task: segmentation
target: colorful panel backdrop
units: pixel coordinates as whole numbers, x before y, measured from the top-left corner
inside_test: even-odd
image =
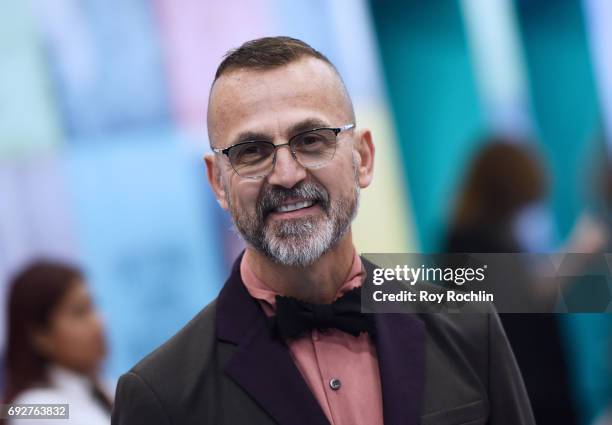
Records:
[[[117,4],[96,0],[64,0],[34,6],[27,2],[11,0],[2,4],[2,64],[0,88],[18,109],[0,109],[2,199],[0,223],[0,247],[5,255],[0,264],[3,289],[14,271],[39,255],[69,260],[82,266],[106,323],[110,352],[105,372],[113,379],[165,340],[216,295],[241,244],[231,231],[229,218],[219,208],[207,185],[202,155],[209,152],[205,121],[208,93],[215,70],[225,52],[250,39],[267,35],[284,34],[301,38],[330,57],[342,72],[357,109],[358,125],[372,129],[377,147],[376,177],[372,187],[362,192],[361,212],[354,229],[359,251],[404,251],[416,248],[404,177],[382,75],[372,21],[365,1],[314,2],[258,1],[139,1]]]
[[[357,125],[371,128],[376,146],[375,180],[363,193],[360,213],[355,224],[356,245],[361,252],[439,251],[457,195],[472,155],[483,146],[481,136],[492,133],[526,136],[535,141],[551,172],[552,192],[545,205],[556,235],[545,248],[563,241],[585,207],[583,173],[611,125],[610,35],[602,17],[611,15],[607,0],[473,0],[436,2],[377,0],[259,0],[255,1],[169,0],[118,2],[95,0],[42,2],[7,0],[0,3],[0,293],[6,303],[6,285],[12,273],[38,255],[73,261],[84,268],[107,325],[111,351],[106,370],[112,379],[158,345],[215,296],[241,244],[207,186],[202,155],[209,152],[205,118],[209,89],[216,67],[225,52],[251,38],[282,34],[301,38],[328,56],[342,73],[357,110]],[[567,321],[567,339],[582,338],[580,346],[570,343],[578,398],[583,400],[585,422],[594,417],[610,399],[606,360],[592,338],[611,335],[605,317]],[[580,332],[590,326],[599,332]]]

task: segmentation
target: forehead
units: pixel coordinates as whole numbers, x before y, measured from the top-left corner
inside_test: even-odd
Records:
[[[339,76],[327,63],[314,58],[305,58],[290,64],[269,70],[241,70],[233,71],[219,78],[212,89],[208,112],[208,124],[209,134],[214,145],[218,147],[230,145],[239,134],[247,132],[266,134],[270,137],[288,137],[286,130],[304,121],[316,121],[332,126],[347,124],[350,117],[348,99]]]

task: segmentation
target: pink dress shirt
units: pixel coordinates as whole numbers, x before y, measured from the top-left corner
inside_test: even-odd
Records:
[[[324,332],[313,331],[309,334],[288,341],[288,347],[294,362],[332,425],[383,425],[383,415],[380,376],[375,345],[367,333],[363,333],[356,337],[335,329]],[[269,316],[274,314],[276,293],[254,275],[248,264],[248,250],[243,257],[240,267],[241,277],[250,295],[259,300],[265,313]],[[361,286],[364,274],[360,257],[355,253],[352,267],[344,284],[339,288],[336,299],[355,287]],[[341,385],[337,390],[332,389],[330,381],[339,378]]]

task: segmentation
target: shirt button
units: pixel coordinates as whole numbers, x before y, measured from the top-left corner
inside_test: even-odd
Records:
[[[335,391],[339,390],[341,386],[341,382],[340,379],[336,378],[332,378],[329,382],[329,385],[331,389]]]

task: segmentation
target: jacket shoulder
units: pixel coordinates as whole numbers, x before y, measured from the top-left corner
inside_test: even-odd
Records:
[[[184,388],[190,385],[194,385],[199,375],[205,372],[206,367],[209,363],[214,352],[215,342],[215,322],[217,301],[214,300],[189,321],[181,330],[135,365],[129,372],[139,375],[153,390],[157,388],[164,389],[164,392],[170,392],[169,383]]]
[[[192,423],[186,416],[202,414],[211,407],[202,402],[201,394],[211,394],[214,389],[216,360],[216,334],[215,329],[217,300],[215,300],[196,315],[175,335],[140,361],[128,372],[122,375],[118,383],[112,420],[112,425],[168,425],[172,423]]]

